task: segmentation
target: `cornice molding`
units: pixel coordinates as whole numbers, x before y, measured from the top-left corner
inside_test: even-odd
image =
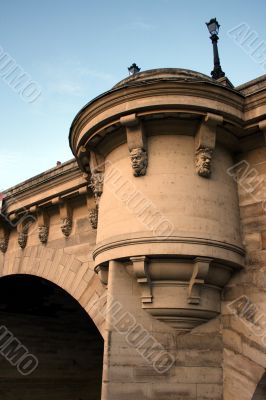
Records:
[[[64,163],[60,167],[49,170],[43,173],[9,189],[4,192],[4,212],[6,216],[16,213],[24,212],[32,207],[53,204],[57,203],[56,199],[70,197],[74,197],[83,193],[87,192],[87,188],[88,184],[86,180],[83,176],[78,166],[76,161],[72,159],[68,162]]]
[[[210,246],[220,248],[232,252],[236,253],[237,255],[244,256],[245,252],[244,248],[239,246],[224,242],[209,239],[193,237],[174,236],[164,237],[155,237],[154,236],[150,237],[133,238],[104,243],[99,243],[93,252],[93,256],[94,260],[101,254],[107,251],[118,248],[128,246],[132,246],[141,244],[172,243],[174,244],[181,243],[196,245]]]
[[[159,80],[155,82],[151,82],[136,86],[124,87],[108,92],[91,103],[78,114],[71,127],[70,136],[72,151],[76,151],[79,146],[85,142],[84,136],[88,138],[88,130],[92,134],[99,128],[111,123],[119,124],[119,117],[133,112],[139,114],[148,110],[155,110],[159,113],[166,109],[171,109],[174,111],[188,109],[202,113],[211,112],[220,113],[230,120],[240,124],[243,118],[244,98],[241,94],[237,92],[220,85],[214,85],[206,81],[200,82],[196,81],[190,82],[172,82]],[[229,107],[227,111],[224,110],[225,106]],[[201,101],[206,99],[206,105]],[[177,97],[171,99],[170,96]],[[206,85],[209,86],[207,91]]]
[[[7,216],[17,214],[28,211],[33,207],[46,207],[52,205],[57,205],[60,203],[60,199],[67,199],[75,197],[82,194],[85,198],[85,194],[87,187],[87,181],[86,183],[74,186],[67,189],[63,191],[58,191],[52,194],[53,195],[44,196],[37,201],[31,202],[26,203],[21,206],[19,206],[15,209],[10,210],[8,209],[9,205],[5,205],[5,213]],[[15,202],[19,201],[16,198]],[[12,203],[9,204],[12,206]]]
[[[75,159],[72,159],[56,167],[48,170],[44,172],[8,189],[3,192],[5,196],[5,200],[7,201],[12,197],[21,195],[22,193],[32,191],[47,183],[50,184],[51,180],[57,183],[61,180],[65,182],[67,178],[72,180],[73,175],[82,176],[76,161]]]

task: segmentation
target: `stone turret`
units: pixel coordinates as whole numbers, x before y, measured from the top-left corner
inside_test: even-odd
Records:
[[[103,174],[102,194],[98,204],[98,220],[97,241],[94,253],[96,272],[107,271],[110,262],[116,260],[132,265],[132,273],[140,286],[140,301],[143,309],[159,320],[169,324],[180,332],[186,332],[220,314],[221,291],[234,272],[242,268],[244,251],[240,235],[238,197],[236,184],[228,172],[233,163],[233,155],[238,146],[236,135],[241,125],[243,101],[243,96],[238,92],[197,72],[179,69],[160,69],[141,72],[121,81],[111,90],[98,97],[82,109],[73,122],[70,134],[71,147],[83,171],[92,179],[98,174]]]

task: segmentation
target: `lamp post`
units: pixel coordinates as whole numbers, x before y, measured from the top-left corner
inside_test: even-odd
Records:
[[[129,73],[129,75],[134,75],[140,71],[140,68],[135,64],[137,63],[133,63],[128,69]]]
[[[213,71],[211,72],[212,78],[216,80],[220,78],[225,76],[225,74],[222,70],[220,63],[219,55],[218,51],[218,47],[217,43],[219,39],[218,34],[220,26],[216,18],[212,18],[209,22],[206,23],[208,29],[211,36],[210,37],[211,40],[213,45],[214,67]]]

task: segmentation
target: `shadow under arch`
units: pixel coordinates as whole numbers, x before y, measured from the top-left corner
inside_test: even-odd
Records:
[[[258,384],[254,394],[252,398],[252,400],[265,400],[266,398],[266,371]]]
[[[88,260],[82,261],[73,254],[69,253],[64,249],[59,249],[47,247],[42,245],[27,247],[23,253],[7,253],[4,257],[0,251],[0,277],[16,274],[23,274],[41,277],[57,285],[63,289],[79,302],[80,305],[85,309],[96,325],[103,336],[105,335],[105,317],[100,314],[101,308],[101,301],[97,301],[106,295],[106,289],[97,276],[94,271]]]
[[[0,398],[4,400],[94,400],[100,400],[103,360],[103,339],[93,321],[77,301],[63,289],[52,282],[38,276],[22,274],[5,275],[0,278]],[[21,362],[27,353],[37,358],[37,366],[28,374],[22,374]],[[23,346],[24,352],[21,357],[21,346]]]

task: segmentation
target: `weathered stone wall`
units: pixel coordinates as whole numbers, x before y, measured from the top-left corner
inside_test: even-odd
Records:
[[[114,318],[108,319],[107,332],[108,339],[105,343],[105,356],[103,376],[103,391],[102,400],[117,400],[154,399],[167,400],[171,399],[180,400],[204,400],[208,399],[217,400],[222,400],[223,382],[222,357],[223,346],[222,342],[220,318],[213,320],[188,334],[179,336],[173,329],[151,317],[140,307],[139,288],[132,274],[132,267],[116,262],[112,262],[109,268],[108,294],[110,304],[117,302],[123,306]],[[166,371],[161,373],[156,370],[160,363],[156,361],[158,353],[162,352],[161,348],[173,356],[174,364]],[[127,335],[127,331],[132,323],[132,315],[138,325],[131,335]],[[142,345],[146,329],[149,339]],[[130,313],[130,317],[122,316],[126,313]]]
[[[242,400],[250,400],[266,368],[266,284],[265,276],[266,261],[265,244],[266,218],[265,208],[266,188],[266,148],[262,147],[245,153],[236,159],[236,174],[231,178],[238,181],[239,196],[243,241],[246,251],[245,268],[233,277],[224,292],[223,321],[224,363],[225,378],[224,391],[224,400],[239,398],[239,392]],[[236,304],[237,299],[242,302],[234,314],[230,305],[232,301]],[[265,388],[261,388],[260,392],[266,396]]]
[[[126,144],[119,146],[106,157],[107,162],[105,189],[100,201],[99,225],[97,233],[97,245],[131,237],[170,235],[170,236],[193,237],[216,240],[242,246],[239,231],[239,218],[237,194],[234,181],[226,174],[226,170],[233,164],[229,153],[221,146],[217,145],[212,162],[212,180],[202,179],[195,172],[195,161],[194,138],[189,136],[160,134],[156,135],[148,138],[149,160],[146,177],[137,179],[132,177],[132,170],[128,154],[128,148]],[[156,215],[152,225],[152,214],[148,215],[149,210],[142,212],[143,203],[152,204],[160,211],[165,220],[170,221],[169,231],[156,225]],[[134,187],[142,196],[142,205],[139,197],[127,202],[123,199],[129,199]],[[154,130],[148,124],[146,130],[150,135],[154,135]],[[172,128],[178,127],[178,122],[174,122]],[[223,218],[224,224],[219,223]]]

